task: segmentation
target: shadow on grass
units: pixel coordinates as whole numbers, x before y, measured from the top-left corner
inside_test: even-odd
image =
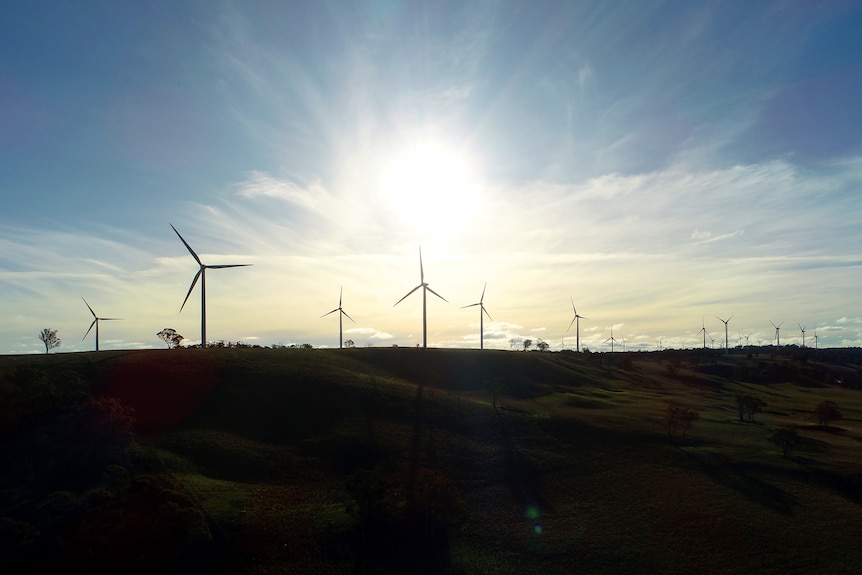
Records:
[[[750,501],[785,515],[794,515],[794,510],[800,503],[787,492],[752,475],[751,471],[760,466],[745,462],[737,462],[722,454],[686,451],[685,453],[695,466],[708,475],[713,481],[736,491]]]

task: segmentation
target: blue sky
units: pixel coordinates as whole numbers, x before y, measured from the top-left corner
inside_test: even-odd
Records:
[[[862,182],[862,9],[857,2],[401,2],[379,0],[363,2],[12,2],[0,23],[0,353],[43,352],[36,335],[44,327],[58,328],[63,352],[93,349],[93,334],[81,340],[92,319],[82,297],[100,314],[124,320],[101,325],[102,349],[160,347],[156,332],[172,326],[193,342],[199,340],[199,287],[178,313],[197,266],[168,224],[172,222],[207,264],[250,263],[253,267],[210,271],[207,284],[208,339],[337,347],[338,323],[332,310],[343,285],[346,334],[359,345],[416,345],[422,334],[420,293],[392,306],[419,282],[418,247],[422,246],[426,281],[450,302],[428,299],[428,345],[478,348],[478,309],[460,307],[477,302],[486,281],[485,347],[508,349],[513,339],[544,339],[555,348],[574,346],[571,297],[581,315],[581,345],[604,351],[611,331],[631,349],[698,346],[703,324],[720,345],[728,315],[731,345],[748,333],[752,344],[774,341],[771,322],[782,322],[781,343],[801,343],[800,323],[820,346],[862,346],[860,186]]]

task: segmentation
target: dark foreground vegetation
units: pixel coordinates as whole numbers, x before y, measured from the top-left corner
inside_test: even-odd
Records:
[[[598,354],[368,348],[343,350],[267,349],[168,350],[0,357],[0,563],[6,572],[207,573],[857,573],[862,562],[862,474],[858,349],[727,355],[712,351]]]

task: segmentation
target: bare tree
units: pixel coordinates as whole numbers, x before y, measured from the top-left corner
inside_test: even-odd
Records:
[[[185,338],[172,328],[166,328],[155,334],[167,344],[168,349],[180,348],[181,343]]]
[[[524,351],[526,351],[531,347],[533,342],[532,341],[531,339],[526,339],[523,341],[523,345]]]
[[[57,330],[53,329],[45,328],[40,333],[38,337],[43,343],[45,347],[45,353],[47,354],[50,349],[61,347],[61,340],[57,334]]]

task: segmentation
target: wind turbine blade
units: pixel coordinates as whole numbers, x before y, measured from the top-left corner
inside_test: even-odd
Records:
[[[577,317],[576,317],[574,318],[573,318],[568,327],[566,331],[567,332],[568,332],[573,324],[574,324]]]
[[[405,299],[410,295],[420,288],[422,287],[422,283],[414,288],[394,304],[393,307],[397,306],[398,304],[399,303]]]
[[[589,319],[589,318],[582,316],[576,316],[579,317],[582,319]]]
[[[570,300],[572,304],[574,314],[577,316],[577,312],[573,301],[573,298],[570,297]]]
[[[98,320],[99,319],[94,319],[84,336],[82,337],[82,341],[85,339],[92,329]]]
[[[199,257],[172,224],[170,224],[172,228],[181,240],[188,250],[193,257],[199,265],[203,265]]]
[[[322,318],[327,316],[340,310],[340,308],[337,308],[320,316]]]
[[[353,322],[355,323],[355,321],[349,315],[349,314],[342,309],[341,308],[341,313]]]
[[[736,314],[732,314],[728,319],[727,321],[729,322],[734,316]]]
[[[480,306],[481,304],[481,302],[477,303],[471,304],[464,306],[462,306],[461,309],[464,309],[470,307]]]
[[[196,284],[203,271],[203,267],[201,267],[195,276],[192,282],[185,298],[181,306],[180,311],[181,312],[190,295]]]
[[[484,294],[486,290],[487,284],[487,282],[485,282],[485,284],[483,287],[482,296],[481,294],[480,300],[480,304],[483,302]]]
[[[420,282],[424,284],[424,270],[422,261],[421,244],[419,247],[420,268]]]
[[[435,292],[429,287],[426,284],[426,289],[444,301],[449,302],[442,296],[441,296]]]
[[[96,318],[97,317],[95,313],[91,307],[82,296],[82,299],[87,306],[94,318]]]
[[[495,321],[493,319],[484,307],[482,305],[481,309],[483,313],[484,312],[491,321]]]
[[[101,321],[110,321],[121,320],[124,318],[97,318]]]
[[[210,265],[204,266],[210,269],[220,269],[238,267],[247,267],[252,265],[254,264],[230,264],[226,265]]]
[[[339,308],[341,308],[342,304],[343,289],[343,285],[341,288],[340,286],[339,301]]]

